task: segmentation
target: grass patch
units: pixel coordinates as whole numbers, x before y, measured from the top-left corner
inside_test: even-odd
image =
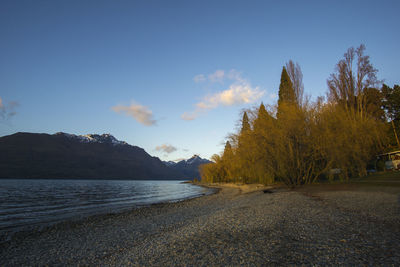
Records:
[[[367,185],[382,186],[391,186],[400,187],[400,172],[396,171],[389,171],[385,172],[382,172],[371,174],[361,178],[353,179],[350,180],[350,183],[363,184]]]
[[[311,195],[316,194],[320,192],[337,191],[365,191],[378,192],[393,193],[397,194],[400,193],[400,172],[381,172],[377,173],[371,174],[361,178],[355,178],[351,179],[347,182],[343,182],[337,181],[330,182],[326,181],[314,184],[306,185],[296,188],[295,190]]]

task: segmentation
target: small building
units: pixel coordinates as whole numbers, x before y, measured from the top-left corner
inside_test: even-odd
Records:
[[[388,170],[400,170],[400,149],[399,151],[395,151],[383,154],[378,155],[378,160],[382,160],[385,164],[385,169]]]

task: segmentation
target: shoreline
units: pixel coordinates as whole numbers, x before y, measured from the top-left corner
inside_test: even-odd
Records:
[[[221,189],[214,194],[173,203],[161,203],[122,213],[94,216],[78,223],[60,225],[40,233],[11,241],[0,248],[0,265],[100,265],[104,266],[127,265],[141,266],[182,265],[361,265],[369,264],[378,265],[397,265],[400,261],[400,253],[397,248],[400,243],[400,210],[398,200],[399,194],[381,191],[366,192],[349,189],[342,191],[314,191],[308,196],[301,191],[273,189],[267,194],[260,188],[254,191],[248,191],[229,185],[213,184]]]
[[[134,213],[141,209],[145,209],[155,207],[161,207],[167,205],[188,201],[199,198],[219,193],[221,188],[215,187],[211,187],[193,183],[189,182],[191,184],[209,189],[211,189],[209,192],[180,199],[153,203],[147,204],[142,204],[119,210],[112,212],[108,212],[95,214],[78,216],[72,217],[65,220],[52,223],[48,223],[43,225],[38,225],[26,228],[21,230],[15,231],[6,232],[4,236],[0,236],[0,248],[4,247],[8,243],[22,240],[28,237],[37,236],[54,229],[63,228],[69,228],[78,226],[88,221],[95,220],[100,220],[115,216]]]
[[[260,191],[266,188],[270,189],[274,186],[267,186],[256,184],[245,184],[223,183],[212,183],[208,184],[197,182],[199,183],[194,183],[191,181],[181,182],[214,190],[207,193],[177,200],[140,205],[114,212],[102,213],[79,217],[75,217],[62,221],[51,223],[48,225],[40,225],[18,231],[7,233],[5,237],[0,237],[0,248],[7,245],[7,243],[18,241],[18,242],[28,237],[34,237],[55,229],[76,227],[88,221],[106,219],[110,217],[138,212],[139,209],[160,208],[171,205],[172,204],[189,201],[199,198],[208,196],[220,193],[225,188],[234,188],[239,189],[240,193],[248,193]]]

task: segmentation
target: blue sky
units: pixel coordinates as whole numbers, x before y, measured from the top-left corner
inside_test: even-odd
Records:
[[[4,1],[0,4],[0,137],[20,131],[52,133],[61,131],[75,134],[110,133],[119,139],[144,148],[147,152],[164,160],[187,158],[195,153],[207,158],[223,149],[223,142],[228,133],[233,132],[241,110],[262,103],[273,104],[276,100],[282,66],[291,59],[301,65],[306,93],[314,97],[327,94],[326,80],[348,47],[364,44],[374,66],[379,70],[378,77],[391,86],[400,83],[399,53],[400,1],[144,1]]]

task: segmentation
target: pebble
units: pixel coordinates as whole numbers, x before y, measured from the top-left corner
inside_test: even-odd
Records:
[[[216,194],[181,202],[155,205],[128,212],[106,216],[98,216],[71,224],[58,225],[39,233],[29,233],[26,237],[20,236],[0,245],[0,266],[24,266],[28,265],[71,266],[85,265],[108,266],[236,266],[282,265],[307,266],[339,265],[400,266],[400,219],[398,195],[379,192],[363,192],[353,191],[323,192],[316,194],[318,201],[299,192],[282,190],[266,195],[262,191],[240,195],[237,188],[225,188]]]

